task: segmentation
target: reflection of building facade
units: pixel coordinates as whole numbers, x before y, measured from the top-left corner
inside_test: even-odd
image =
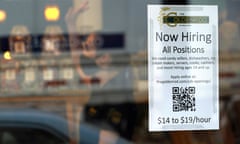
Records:
[[[42,39],[42,52],[46,54],[47,53],[49,53],[55,55],[59,55],[63,52],[67,50],[66,49],[67,46],[65,36],[64,38],[63,33],[61,27],[57,26],[47,26],[44,35]]]
[[[30,33],[27,27],[22,25],[18,25],[20,26],[14,26],[11,31],[11,34],[9,38],[9,42],[10,50],[12,54],[25,54],[30,52],[31,50],[31,38]]]

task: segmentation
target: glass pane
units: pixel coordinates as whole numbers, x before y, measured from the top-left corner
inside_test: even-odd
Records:
[[[240,2],[236,0],[122,0],[37,0],[0,0],[0,126],[15,119],[31,125],[35,119],[42,119],[42,115],[37,112],[43,112],[57,119],[62,119],[64,130],[70,143],[125,143],[129,142],[138,143],[188,144],[195,144],[238,143],[240,134],[240,128],[238,124],[239,106],[239,54],[239,10]],[[186,5],[218,5],[219,58],[220,130],[212,131],[181,131],[159,132],[149,132],[148,127],[149,104],[148,97],[148,51],[147,4]],[[30,135],[27,140],[36,142],[41,138],[46,143],[66,143],[65,139],[61,142],[62,138],[36,129],[25,129],[15,128],[15,124],[11,123],[12,127],[1,129],[1,137],[9,137],[15,141],[21,136],[23,141],[26,133]],[[22,115],[7,119],[5,118],[13,113]],[[26,115],[36,118],[31,120]],[[34,114],[28,110],[35,110]],[[39,121],[44,124],[45,120]],[[46,121],[52,119],[48,117]]]

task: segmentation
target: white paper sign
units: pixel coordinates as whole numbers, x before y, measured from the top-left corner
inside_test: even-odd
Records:
[[[188,130],[200,130],[219,129],[219,89],[218,66],[218,6],[188,5],[148,5],[148,70],[149,92],[149,131],[165,131]]]

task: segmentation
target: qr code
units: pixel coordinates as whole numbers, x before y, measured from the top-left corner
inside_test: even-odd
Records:
[[[172,92],[173,108],[173,112],[188,111],[196,111],[195,104],[196,99],[195,98],[195,87],[172,87]]]

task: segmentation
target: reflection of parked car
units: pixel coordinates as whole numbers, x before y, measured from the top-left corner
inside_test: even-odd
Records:
[[[0,144],[41,144],[72,144],[76,142],[70,138],[68,127],[68,122],[64,118],[51,114],[34,110],[8,110],[4,109],[0,111]],[[87,124],[81,123],[80,126],[79,137],[80,141],[75,143],[84,144],[95,144],[102,143],[106,144],[108,143],[125,144],[130,143],[123,139],[118,137],[110,132],[101,130]]]

